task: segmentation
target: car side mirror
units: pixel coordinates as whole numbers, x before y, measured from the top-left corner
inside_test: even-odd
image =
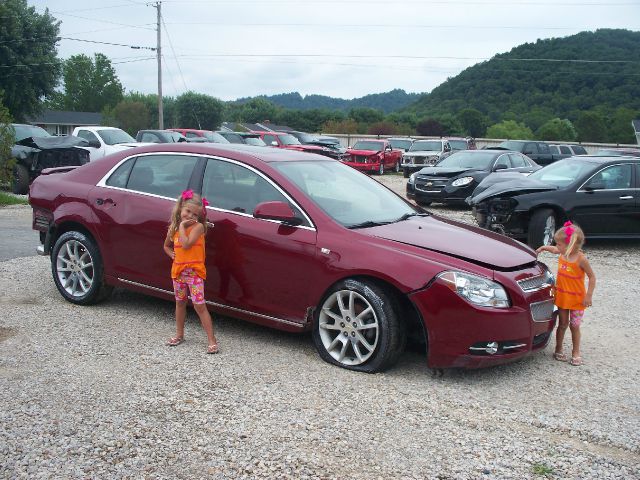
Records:
[[[296,217],[294,212],[287,203],[280,201],[261,202],[254,208],[253,216],[256,218],[279,221],[286,225],[295,226],[302,224],[302,219]]]
[[[94,148],[100,148],[101,146],[99,141],[94,139],[95,140],[89,140],[88,142],[88,146]]]
[[[590,182],[589,184],[585,186],[585,191],[590,192],[592,192],[596,190],[602,190],[606,189],[604,183],[600,182]]]
[[[278,147],[278,143],[276,141],[272,141],[270,144],[271,146]]]

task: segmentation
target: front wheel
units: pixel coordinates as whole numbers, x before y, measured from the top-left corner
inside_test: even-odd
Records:
[[[383,175],[385,170],[383,161],[381,161],[379,165],[378,173],[379,175]]]
[[[111,292],[112,288],[104,283],[103,276],[103,266],[101,257],[98,247],[92,239],[83,233],[75,231],[70,231],[62,234],[56,241],[51,254],[51,264],[53,277],[57,288],[63,297],[69,302],[80,305],[87,305],[95,303],[103,299]]]
[[[527,243],[534,249],[544,245],[545,246],[552,245],[554,236],[556,229],[556,217],[552,209],[539,209],[534,212],[529,222],[527,236]]]
[[[370,373],[381,371],[391,366],[396,362],[404,347],[406,339],[405,330],[399,319],[400,312],[398,303],[394,297],[376,284],[369,282],[349,279],[339,283],[325,296],[316,312],[313,331],[313,339],[320,356],[327,362],[349,369]]]
[[[400,171],[400,163],[399,161],[395,163],[394,167],[394,171],[395,173],[399,173]]]

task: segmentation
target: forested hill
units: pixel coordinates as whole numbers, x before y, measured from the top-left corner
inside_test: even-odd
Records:
[[[505,119],[515,119],[519,121],[536,120],[531,116],[568,118],[573,119],[581,112],[589,110],[609,110],[623,107],[636,110],[640,109],[640,33],[626,30],[601,29],[594,32],[583,32],[569,37],[548,39],[521,45],[504,54],[497,55],[490,60],[472,66],[440,85],[406,109],[420,116],[437,116],[456,113],[465,108],[477,109],[495,122]]]
[[[297,92],[268,96],[263,95],[255,98],[263,98],[279,106],[289,109],[301,110],[318,109],[340,110],[347,111],[352,108],[366,107],[381,110],[388,113],[401,109],[416,101],[422,95],[415,93],[407,93],[401,89],[396,89],[389,92],[376,94],[372,94],[350,100],[342,99],[319,95],[310,95],[303,97]],[[243,103],[252,99],[250,98],[242,98],[237,100],[238,103]]]

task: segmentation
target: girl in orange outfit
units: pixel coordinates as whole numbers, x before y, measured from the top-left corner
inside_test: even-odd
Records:
[[[173,261],[171,272],[176,301],[176,335],[166,343],[170,346],[176,346],[184,341],[184,327],[186,316],[187,303],[189,292],[195,310],[208,337],[208,346],[207,353],[213,354],[218,353],[218,345],[213,329],[212,319],[205,304],[204,293],[204,282],[206,278],[205,257],[206,213],[207,201],[190,190],[186,190],[179,197],[172,212],[171,221],[164,244],[164,250]]]
[[[596,285],[596,277],[589,263],[581,249],[585,239],[583,231],[570,221],[568,221],[554,234],[555,246],[541,246],[535,251],[539,253],[545,251],[559,255],[558,270],[555,288],[555,304],[558,308],[558,314],[559,322],[556,333],[556,346],[553,356],[555,360],[566,361],[566,356],[563,352],[563,341],[567,327],[571,329],[573,349],[570,364],[574,366],[582,365],[582,359],[580,351],[580,342],[581,336],[580,327],[584,313],[584,308],[592,306],[592,295]],[[588,286],[585,290],[585,274],[588,279]]]

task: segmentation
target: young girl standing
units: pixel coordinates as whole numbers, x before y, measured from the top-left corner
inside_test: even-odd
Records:
[[[176,335],[166,343],[170,346],[176,346],[184,342],[184,327],[186,316],[188,295],[190,291],[193,306],[208,337],[208,346],[207,353],[212,354],[218,353],[218,345],[213,329],[212,319],[206,307],[204,297],[204,282],[206,278],[205,257],[206,211],[207,201],[190,190],[186,190],[179,196],[173,210],[170,224],[164,244],[164,250],[173,261],[171,272],[176,301]]]
[[[569,326],[572,337],[572,353],[570,364],[574,366],[582,365],[582,359],[580,351],[581,334],[580,329],[585,308],[592,306],[592,295],[596,285],[596,277],[590,265],[581,249],[584,243],[584,233],[577,225],[573,225],[571,221],[567,221],[554,235],[556,246],[541,246],[535,251],[539,253],[545,251],[559,255],[558,268],[555,289],[555,304],[558,308],[558,314],[559,322],[556,333],[556,345],[553,358],[560,361],[567,361],[566,356],[563,352],[563,342],[566,331]],[[588,286],[585,290],[585,274],[588,279]]]

